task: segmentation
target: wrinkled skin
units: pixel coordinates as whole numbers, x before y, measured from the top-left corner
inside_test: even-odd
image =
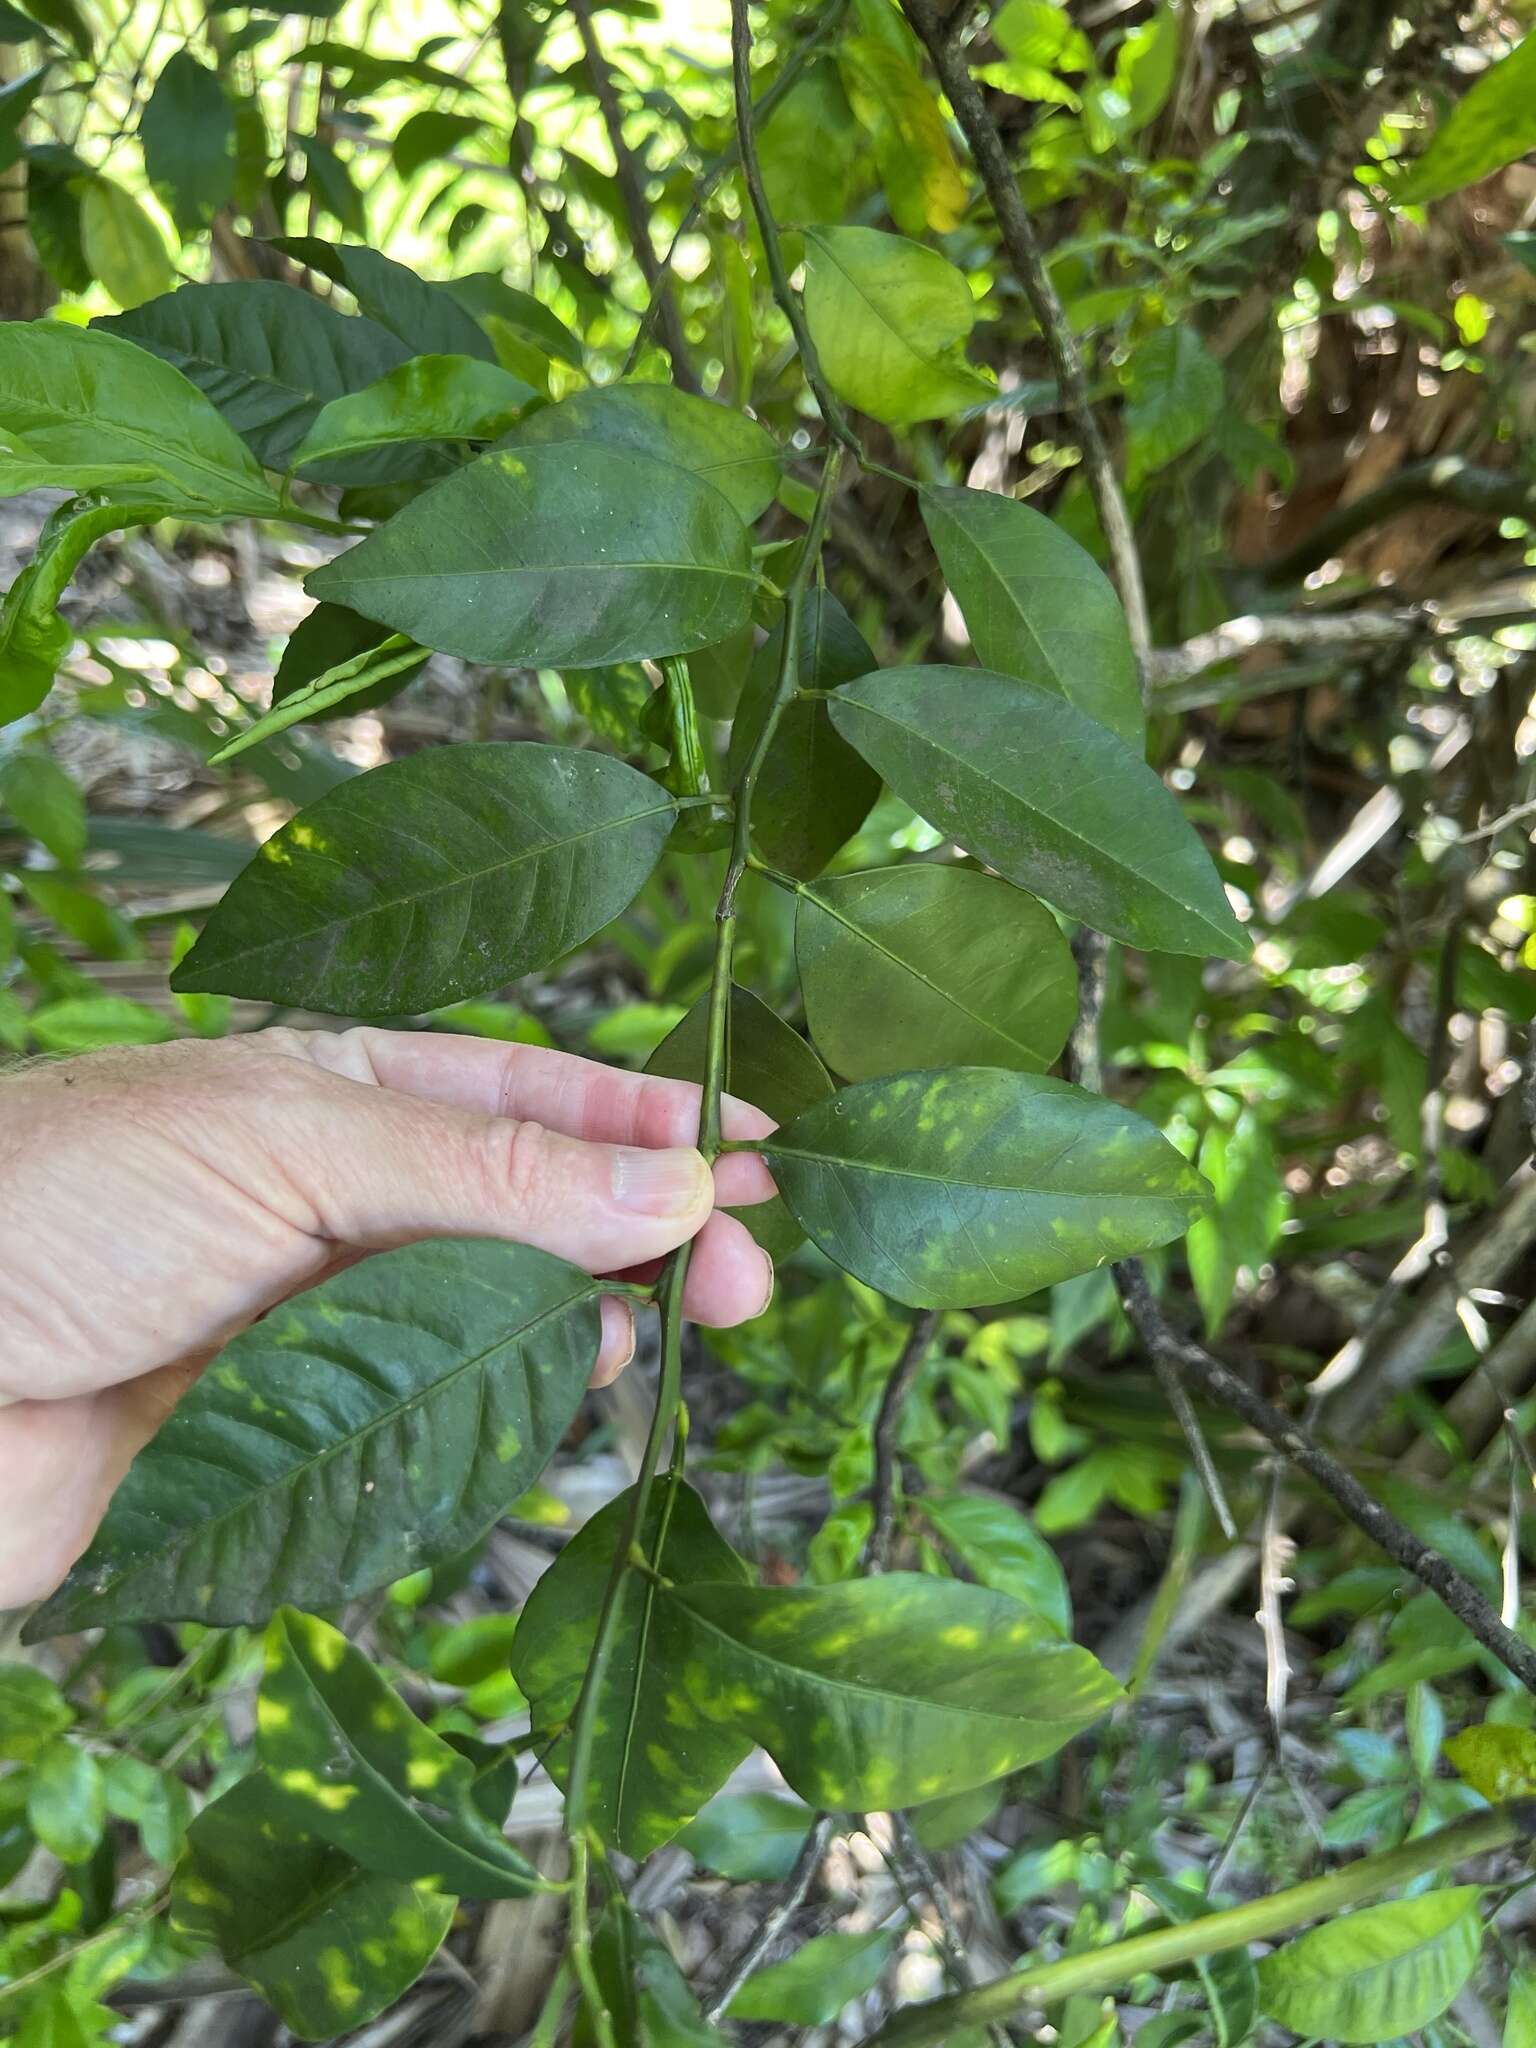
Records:
[[[718,1202],[749,1204],[774,1192],[766,1167],[752,1154],[730,1154],[711,1171],[695,1147],[700,1091],[691,1084],[624,1073],[556,1052],[445,1035],[359,1029],[337,1034],[279,1029],[215,1043],[186,1042],[35,1065],[0,1081],[0,1496],[0,1609],[50,1592],[89,1541],[120,1476],[212,1354],[273,1305],[369,1253],[436,1236],[491,1236],[535,1245],[600,1274],[649,1276],[665,1253],[694,1240],[685,1306],[695,1320],[726,1327],[762,1311],[773,1292],[772,1262]],[[634,1352],[633,1312],[623,1300],[605,1296],[595,1384],[611,1382]],[[724,1135],[760,1139],[774,1127],[757,1109],[726,1098]]]

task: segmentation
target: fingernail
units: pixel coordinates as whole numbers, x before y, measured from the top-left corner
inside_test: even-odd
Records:
[[[762,1255],[766,1269],[766,1285],[759,1309],[754,1313],[763,1314],[772,1302],[776,1281],[775,1263],[771,1255],[764,1250]]]
[[[702,1154],[691,1146],[655,1150],[619,1146],[614,1150],[613,1197],[618,1207],[653,1217],[678,1217],[708,1207],[712,1200],[712,1177]]]

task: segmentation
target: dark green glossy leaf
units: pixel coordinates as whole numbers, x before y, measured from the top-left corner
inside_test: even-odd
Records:
[[[328,1607],[468,1548],[541,1471],[575,1413],[599,1347],[596,1287],[587,1275],[540,1251],[499,1242],[441,1240],[378,1255],[282,1305],[230,1343],[132,1465],[87,1555],[28,1625],[29,1640],[113,1620],[190,1618],[217,1624],[264,1621],[285,1600]]]
[[[315,208],[331,216],[343,230],[361,238],[368,233],[366,200],[353,176],[352,164],[319,135],[301,135],[295,139],[305,164],[305,187]]]
[[[319,604],[290,635],[273,681],[273,708],[302,692],[310,691],[319,679],[359,656],[378,650],[394,637],[384,628],[343,606]],[[392,676],[356,695],[349,692],[344,703],[332,709],[307,710],[306,718],[353,714],[375,708],[399,694],[419,673],[428,656],[421,650],[416,666],[397,671]]]
[[[447,282],[446,290],[477,319],[494,316],[508,332],[534,352],[560,359],[581,370],[584,358],[581,342],[556,314],[535,297],[508,285],[496,272],[480,272]]]
[[[307,468],[373,452],[397,443],[437,439],[488,440],[503,432],[511,418],[536,394],[531,387],[498,366],[470,356],[417,356],[403,363],[360,391],[329,401],[314,421],[292,458],[294,468]]]
[[[626,449],[592,442],[493,450],[413,500],[384,527],[307,580],[311,594],[348,605],[431,647],[479,661],[544,666],[596,666],[686,652],[726,637],[747,622],[754,586],[747,531],[720,492],[696,476]]]
[[[744,522],[753,522],[774,499],[781,475],[778,451],[767,431],[742,413],[662,385],[626,383],[587,389],[530,414],[504,437],[503,446],[535,446],[567,441],[598,440],[688,470],[716,486]]]
[[[171,1923],[178,1933],[212,1943],[226,1963],[267,1999],[290,2030],[304,2040],[328,2040],[376,2015],[409,1988],[434,1956],[452,1922],[455,1900],[386,1876],[370,1875],[334,1847],[294,1827],[293,1808],[259,1771],[241,1780],[208,1806],[192,1825],[186,1857],[177,1872],[171,1896]]]
[[[86,292],[94,281],[85,259],[81,240],[80,195],[89,172],[74,151],[61,144],[33,144],[27,154],[27,230],[45,271],[63,290]]]
[[[815,227],[806,234],[805,315],[827,379],[838,398],[884,423],[898,427],[945,416],[996,396],[995,388],[964,359],[963,346],[974,322],[974,304],[965,276],[936,251],[914,241],[869,227]]]
[[[826,1254],[865,1283],[908,1305],[955,1308],[1008,1301],[1181,1235],[1206,1198],[1204,1181],[1152,1124],[1103,1098],[1050,1078],[987,1068],[961,1068],[865,1081],[804,1112],[762,1145],[791,1212]]]
[[[1064,1636],[1070,1635],[1072,1624],[1071,1599],[1063,1569],[1054,1551],[1019,1508],[994,1497],[975,1493],[923,1496],[922,1510],[944,1541],[982,1584],[1016,1599],[1039,1614]]]
[[[834,2021],[847,2003],[870,1992],[880,1980],[895,1948],[896,1931],[878,1928],[864,1933],[831,1933],[813,1937],[785,1960],[760,1968],[749,1977],[728,2007],[729,2017],[740,2020],[774,2020],[807,2027],[824,2025]]]
[[[285,471],[304,437],[326,403],[371,384],[407,359],[408,351],[394,335],[370,319],[347,317],[308,293],[280,283],[260,280],[212,285],[189,285],[91,330],[106,328],[170,363],[202,391],[263,464]],[[378,481],[379,475],[348,472],[336,481]]]
[[[28,1820],[39,1841],[66,1865],[83,1862],[96,1848],[106,1823],[105,1794],[101,1768],[93,1754],[71,1738],[61,1735],[49,1742],[37,1756],[30,1774],[27,1809]]]
[[[661,856],[675,813],[669,794],[629,765],[590,751],[508,743],[439,747],[379,768],[338,787],[268,840],[228,892],[172,980],[179,991],[242,994],[345,1014],[409,1014],[486,992],[526,972],[549,965],[623,911]]]
[[[516,1897],[540,1886],[538,1875],[481,1809],[474,1796],[475,1764],[418,1720],[374,1666],[340,1632],[314,1617],[284,1608],[268,1626],[265,1672],[256,1708],[258,1754],[272,1787],[306,1828],[371,1871],[481,1897]]]
[[[495,350],[472,316],[458,303],[447,285],[419,278],[414,272],[374,249],[352,245],[334,245],[314,237],[282,237],[274,244],[303,266],[319,272],[351,293],[361,312],[399,337],[410,354],[467,355],[494,362]]]
[[[149,468],[158,483],[142,495],[231,516],[273,516],[278,500],[248,451],[208,402],[178,372],[120,334],[58,322],[0,323],[0,427],[19,435],[33,455],[57,465],[59,485],[69,484],[74,466],[117,462]]]
[[[977,656],[985,668],[1046,685],[1140,750],[1143,744],[1144,722],[1137,668],[1122,608],[1111,584],[1089,554],[1060,527],[1031,507],[997,493],[949,486],[925,486],[919,494],[924,520],[950,589],[965,619]]]
[[[1265,1957],[1258,1967],[1262,2011],[1299,2034],[1324,2037],[1331,2042],[1377,2044],[1419,2031],[1443,2013],[1471,1976],[1482,1945],[1481,1886],[1465,1884],[1348,1913],[1314,1929]]]
[[[750,1736],[768,1750],[793,1789],[816,1808],[862,1811],[910,1806],[984,1783],[1051,1755],[1116,1702],[1121,1690],[1092,1657],[1017,1603],[985,1589],[913,1574],[893,1573],[821,1588],[757,1589],[738,1585],[678,1584],[661,1595],[661,1610],[678,1615],[690,1654],[680,1667],[681,1688],[699,1714]]]
[[[1054,918],[1042,905],[1005,882],[966,869],[918,864],[808,882],[801,890],[796,917],[796,951],[811,1033],[833,1070],[854,1081],[924,1065],[985,1064],[1040,1072],[1061,1053],[1077,1010],[1077,980],[1070,950]]]
[[[678,1837],[678,1841],[703,1867],[738,1882],[780,1883],[790,1875],[816,1816],[803,1804],[768,1793],[726,1794],[711,1801]]]
[[[235,178],[235,135],[233,111],[215,72],[183,48],[172,55],[161,71],[139,127],[147,176],[184,238],[205,228],[233,194]]]
[[[428,163],[441,161],[478,133],[484,124],[478,117],[456,114],[437,108],[427,107],[409,117],[396,134],[392,147],[393,162],[398,175],[408,181]]]
[[[883,671],[842,688],[832,700],[832,721],[915,810],[1009,879],[1108,934],[1147,949],[1245,959],[1251,949],[1209,858],[1168,789],[1133,749],[1062,698],[1039,685],[985,671],[944,666]]]
[[[824,700],[804,699],[792,702],[784,712],[762,766],[752,803],[753,840],[769,863],[800,879],[817,875],[865,820],[879,792],[879,777],[835,730]],[[830,690],[872,670],[876,658],[835,596],[818,587],[805,595],[798,653],[798,682],[800,688]],[[728,769],[733,781],[739,777],[775,700],[783,651],[783,627],[781,622],[752,658],[732,729]]]
[[[832,1093],[832,1081],[812,1048],[753,992],[733,984],[727,1022],[726,1089],[782,1124]],[[705,1070],[709,1000],[707,992],[662,1042],[647,1062],[646,1071],[701,1084]],[[768,1202],[750,1205],[735,1212],[776,1262],[793,1251],[805,1236],[776,1196]]]
[[[310,684],[276,700],[269,711],[209,757],[211,766],[224,764],[302,721],[344,711],[362,710],[364,698],[376,703],[388,700],[421,669],[426,656],[407,636],[390,633],[378,638],[383,629],[370,627],[370,643],[359,652],[317,675]],[[340,608],[321,606],[320,612],[340,612],[345,619],[356,617]]]
[[[599,1705],[591,1791],[591,1822],[605,1841],[638,1858],[666,1841],[715,1794],[750,1748],[748,1736],[697,1710],[682,1679],[686,1650],[652,1580],[630,1572],[622,1584],[617,1638]],[[553,1745],[548,1766],[562,1783],[568,1763],[568,1728],[585,1675],[616,1544],[621,1539],[633,1501],[625,1492],[587,1523],[540,1580],[523,1611],[513,1649],[512,1672],[531,1704],[534,1739],[541,1752]],[[655,1488],[640,1541],[653,1559],[664,1519],[667,1534],[657,1569],[682,1581],[713,1580],[745,1597],[748,1568],[713,1527],[702,1502],[688,1485],[668,1481]]]

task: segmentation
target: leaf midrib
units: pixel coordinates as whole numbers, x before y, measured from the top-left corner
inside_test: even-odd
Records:
[[[1213,932],[1220,933],[1225,943],[1230,944],[1230,937],[1203,909],[1171,893],[1154,876],[1135,869],[1118,855],[1105,850],[1037,803],[997,781],[991,784],[1022,808],[1048,821],[1053,827],[1097,859],[1107,862],[1113,869],[1150,889],[1161,901],[1196,919]],[[989,780],[975,763],[923,730],[861,698],[849,696],[842,700],[871,716],[883,720],[896,731],[906,734],[923,746],[955,763],[966,775],[984,781]]]
[[[1157,1202],[1194,1202],[1198,1198],[1192,1195],[1127,1192],[1112,1188],[1077,1191],[1054,1187],[990,1182],[928,1172],[919,1169],[829,1155],[793,1145],[775,1144],[770,1136],[756,1146],[765,1155],[799,1159],[829,1167],[921,1181],[948,1188],[965,1188],[984,1193],[1003,1193],[1043,1197],[1063,1201],[1101,1201],[1111,1199],[1124,1203]]]
[[[217,1528],[274,1493],[301,1482],[303,1476],[328,1459],[367,1440],[376,1430],[394,1422],[515,1342],[524,1341],[543,1324],[594,1298],[600,1290],[596,1279],[583,1288],[497,1340],[349,1435],[339,1438],[245,1495],[219,1514],[188,1524],[170,1541],[148,1555],[130,1560],[103,1586],[91,1588],[89,1596],[93,1603],[104,1599],[123,1582],[176,1556],[200,1533]]]

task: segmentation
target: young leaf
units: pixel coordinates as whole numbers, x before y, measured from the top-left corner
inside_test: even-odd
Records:
[[[702,1867],[738,1882],[780,1883],[789,1877],[816,1817],[803,1804],[768,1793],[723,1794],[710,1802],[676,1839]]]
[[[721,493],[691,473],[627,450],[588,440],[573,446],[534,446],[489,452],[404,506],[389,523],[307,580],[311,595],[342,603],[435,649],[480,661],[538,666],[601,666],[686,652],[722,639],[748,622],[754,586],[747,531]]]
[[[750,1742],[734,1729],[723,1729],[691,1707],[683,1666],[688,1652],[660,1606],[654,1581],[631,1572],[623,1583],[617,1641],[605,1681],[591,1787],[591,1818],[601,1837],[632,1856],[643,1856],[667,1840],[713,1796],[746,1754]],[[627,1492],[612,1501],[587,1523],[540,1580],[523,1611],[513,1648],[512,1673],[531,1704],[535,1741],[562,1782],[569,1764],[568,1730],[588,1664],[614,1551],[626,1525],[632,1499]],[[684,1483],[664,1481],[650,1501],[640,1545],[669,1579],[726,1581],[744,1594],[749,1569],[714,1528],[698,1495]]]
[[[318,272],[350,291],[361,312],[402,340],[409,354],[466,355],[494,363],[495,349],[475,320],[456,299],[448,286],[419,278],[412,271],[371,247],[334,245],[309,236],[277,238],[273,244],[299,264]]]
[[[1191,447],[1212,426],[1224,403],[1224,380],[1220,363],[1210,355],[1192,326],[1164,328],[1141,343],[1131,358],[1126,381],[1128,401],[1125,417],[1128,453],[1127,482],[1134,487]]]
[[[892,1076],[846,1088],[773,1134],[762,1146],[792,1214],[827,1255],[855,1277],[906,1305],[955,1308],[1008,1301],[1181,1235],[1205,1198],[1204,1182],[1154,1126],[1117,1105],[1058,1080],[995,1069],[972,1067]]]
[[[135,196],[114,181],[96,174],[86,182],[81,200],[80,217],[81,244],[86,265],[121,307],[133,308],[173,287],[175,271],[162,234]]]
[[[622,912],[659,859],[675,815],[672,797],[640,772],[606,755],[528,742],[435,747],[341,784],[266,842],[229,890],[173,978],[177,991],[244,994],[342,1014],[404,1015],[480,994],[557,959]]]
[[[995,397],[995,388],[965,360],[962,347],[974,323],[974,305],[965,277],[938,253],[902,237],[863,227],[822,227],[806,234],[805,316],[827,380],[840,399],[888,425],[903,426],[949,414]]]
[[[1482,1944],[1481,1886],[1464,1885],[1358,1910],[1314,1929],[1264,1958],[1258,1967],[1262,2012],[1301,2035],[1323,2036],[1331,2042],[1377,2044],[1420,2030],[1443,2013],[1471,1976]]]
[[[754,1104],[781,1124],[832,1093],[832,1081],[813,1049],[753,992],[733,984],[727,1019],[725,1089]],[[702,1083],[706,1058],[709,998],[706,992],[656,1049],[646,1064],[646,1072]],[[805,1238],[778,1196],[767,1202],[749,1205],[735,1213],[775,1261],[788,1256]]]
[[[897,1938],[894,1930],[877,1928],[863,1933],[831,1933],[811,1938],[786,1960],[759,1968],[747,1980],[728,2006],[729,2017],[740,2020],[775,2020],[806,2028],[830,2024],[850,2001],[867,1995],[878,1983],[892,1955]]]
[[[995,1497],[972,1493],[922,1497],[923,1515],[979,1582],[1028,1606],[1066,1637],[1071,1633],[1072,1607],[1065,1575],[1054,1551],[1020,1510]]]
[[[1144,719],[1137,668],[1122,609],[1112,585],[1087,552],[1058,526],[1031,507],[997,493],[950,486],[925,486],[919,494],[924,521],[948,584],[968,627],[983,667],[1049,687],[1140,751],[1144,743]]]
[[[687,470],[716,486],[744,523],[754,522],[774,499],[780,479],[780,457],[770,434],[744,414],[663,385],[622,383],[587,389],[529,414],[503,438],[502,447],[544,446],[560,442],[597,440]]]
[[[1437,128],[1428,146],[1393,191],[1393,199],[1400,204],[1423,204],[1482,180],[1536,147],[1536,36],[1527,33],[1511,52],[1476,78]]]
[[[761,1743],[802,1798],[817,1808],[862,1810],[906,1807],[980,1784],[1053,1754],[1121,1697],[1119,1687],[1091,1656],[1017,1603],[985,1589],[913,1574],[895,1573],[818,1588],[758,1589],[735,1584],[678,1584],[660,1592],[658,1614],[676,1618],[691,1654],[678,1668],[683,1689],[696,1713]]]
[[[369,385],[405,361],[409,352],[390,331],[366,318],[346,316],[308,293],[274,281],[258,280],[212,285],[189,285],[92,329],[108,329],[168,362],[200,390],[264,465],[284,471],[324,405]],[[376,461],[371,468],[352,467],[333,480],[347,483],[378,482],[395,473]]]
[[[69,484],[75,466],[115,462],[148,467],[162,483],[138,495],[162,500],[169,509],[195,508],[225,516],[271,517],[279,503],[251,455],[214,409],[176,370],[122,337],[101,328],[82,329],[63,322],[0,323],[0,427],[23,437],[31,453],[58,466],[58,483]]]
[[[456,1901],[431,1890],[366,1872],[338,1850],[294,1826],[292,1804],[276,1793],[265,1773],[256,1770],[211,1802],[191,1825],[186,1856],[175,1876],[170,1905],[171,1924],[179,1934],[211,1943],[226,1962],[270,2003],[286,2026],[302,2040],[324,2041],[365,2022],[396,2000],[417,1979],[438,1949],[453,1919]]]
[[[287,1303],[232,1341],[133,1464],[86,1556],[28,1624],[29,1640],[118,1619],[195,1619],[217,1625],[265,1620],[284,1601],[330,1607],[466,1548],[536,1479],[576,1410],[599,1347],[597,1287],[587,1275],[540,1251],[504,1243],[441,1240],[374,1256]]]
[[[905,801],[944,832],[1012,881],[1110,935],[1148,950],[1246,959],[1250,947],[1208,856],[1164,783],[1128,745],[1048,689],[1018,679],[950,666],[884,670],[840,689],[832,701],[833,722]]]
[[[475,1764],[418,1720],[364,1655],[322,1620],[284,1608],[268,1627],[265,1671],[256,1708],[258,1756],[280,1801],[313,1833],[371,1871],[479,1897],[519,1897],[540,1886],[539,1876],[475,1802]]]
[[[331,400],[318,415],[291,458],[294,470],[371,452],[397,443],[438,439],[489,440],[502,433],[521,408],[537,396],[532,388],[496,365],[468,356],[415,356],[360,391]]]
[[[879,778],[833,728],[825,701],[802,698],[791,703],[782,716],[758,777],[752,808],[753,838],[767,860],[796,878],[816,876],[863,823],[879,793]],[[801,615],[798,676],[800,688],[830,690],[872,670],[876,658],[836,597],[822,587],[807,592]],[[740,776],[774,701],[783,651],[784,631],[782,619],[752,658],[732,727],[728,770],[733,781]]]
[[[140,123],[140,137],[148,179],[185,239],[205,229],[234,193],[236,148],[233,110],[215,72],[183,48],[165,63]]]
[[[927,1066],[989,1065],[1041,1072],[1060,1054],[1076,1014],[1077,984],[1071,953],[1054,918],[1042,905],[1009,884],[968,869],[913,864],[806,883],[797,897],[796,952],[812,1037],[833,1069],[851,1081]]]

